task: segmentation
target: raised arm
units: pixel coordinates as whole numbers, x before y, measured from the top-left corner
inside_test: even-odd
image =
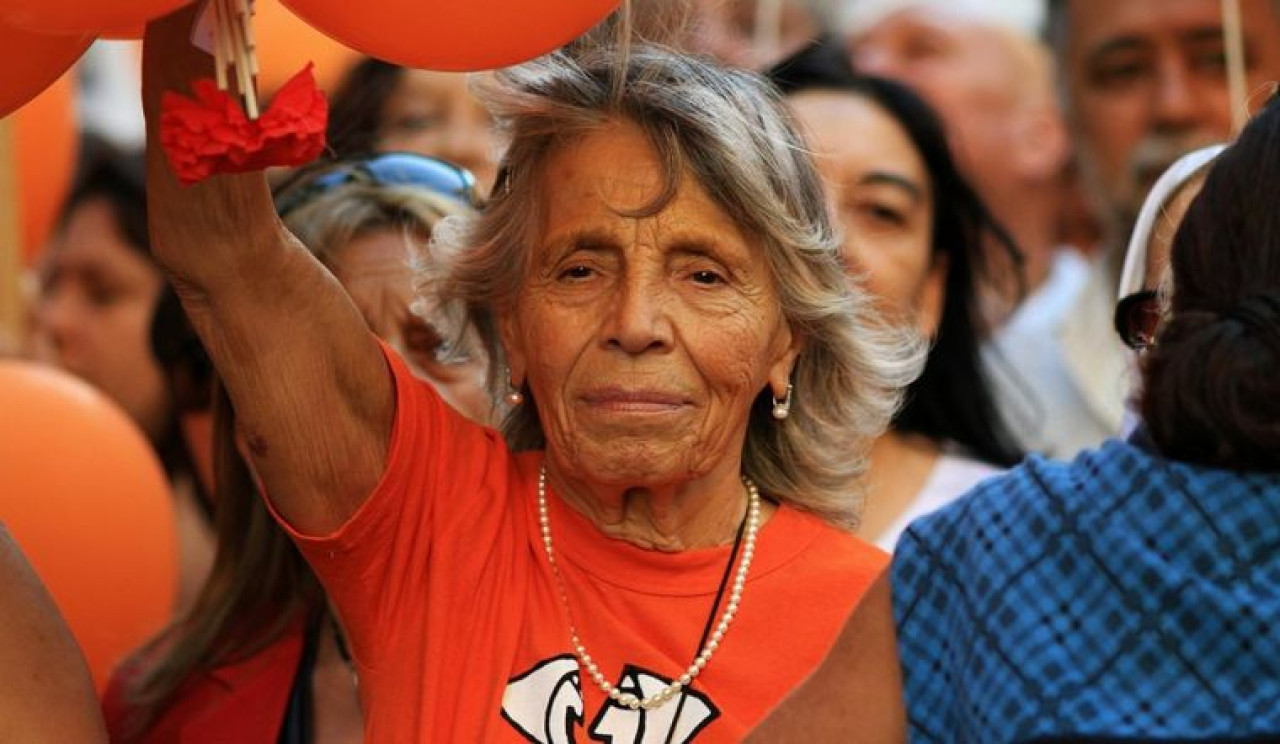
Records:
[[[834,646],[820,667],[754,730],[746,740],[755,744],[793,743],[802,744],[889,744],[906,741],[906,722],[892,611],[889,576],[888,570],[874,584],[846,624]]]
[[[52,600],[5,529],[0,523],[0,744],[38,744],[42,742],[106,742],[107,738],[91,679],[83,657]]]
[[[147,119],[148,209],[154,255],[166,270],[231,397],[248,451],[275,507],[299,530],[313,534],[327,533],[344,523],[376,485],[384,464],[394,407],[393,382],[376,342],[340,285],[283,226],[276,216],[264,173],[215,177],[186,188],[177,183],[159,142],[160,97],[168,89],[188,96],[191,79],[212,76],[212,59],[189,43],[196,3],[148,26],[144,46],[143,101]]]

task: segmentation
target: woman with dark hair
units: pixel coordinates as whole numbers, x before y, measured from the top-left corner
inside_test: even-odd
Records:
[[[487,193],[495,177],[498,146],[488,111],[470,92],[466,74],[410,69],[372,58],[365,58],[351,68],[333,94],[328,136],[329,145],[338,159],[363,156],[373,152],[402,151],[415,152],[453,162],[474,174],[481,194]]]
[[[992,390],[978,353],[987,328],[979,307],[979,286],[988,279],[983,240],[991,234],[1016,262],[1017,250],[954,165],[940,121],[925,102],[901,83],[855,75],[842,48],[821,41],[776,66],[769,75],[782,90],[814,149],[833,213],[844,234],[844,254],[850,273],[860,278],[891,322],[909,326],[933,341],[923,374],[909,387],[903,408],[872,449],[868,500],[861,533],[889,550],[911,519],[942,506],[980,481],[1017,462],[1022,457],[996,412]]]
[[[1111,441],[1064,464],[1034,457],[1005,476],[986,482],[965,499],[912,525],[900,543],[891,568],[892,598],[912,741],[938,741],[1276,741],[1280,734],[1280,531],[1280,213],[1271,203],[1280,191],[1280,99],[1273,99],[1214,162],[1173,239],[1170,280],[1157,299],[1161,323],[1143,354],[1140,404],[1144,425],[1129,441]],[[841,711],[840,698],[867,676],[858,657],[858,627],[887,623],[890,603],[883,601],[856,614],[821,671],[759,733],[759,741],[787,740],[803,731],[814,741],[841,741],[855,721]],[[1127,340],[1138,340],[1137,329],[1123,326]]]
[[[213,554],[210,518],[210,442],[207,431],[212,367],[187,364],[173,318],[182,316],[180,304],[162,300],[171,291],[150,253],[145,188],[145,169],[141,153],[123,151],[92,137],[84,142],[79,170],[53,236],[41,259],[33,332],[34,357],[65,369],[94,385],[123,408],[148,437],[164,467],[173,488],[179,540],[178,609],[189,605],[208,571]]]

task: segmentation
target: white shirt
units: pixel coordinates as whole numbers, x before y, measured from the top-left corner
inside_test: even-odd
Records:
[[[891,553],[901,534],[913,520],[943,507],[962,496],[986,478],[1003,472],[1000,468],[980,461],[953,454],[942,454],[938,459],[926,482],[901,514],[875,538],[874,544]]]
[[[983,348],[983,359],[993,387],[998,409],[1013,436],[1024,449],[1062,459],[1071,457],[1081,450],[1098,444],[1121,431],[1125,410],[1124,403],[1129,384],[1128,353],[1113,329],[1114,283],[1104,255],[1090,261],[1071,249],[1057,251],[1047,279],[1038,290],[1029,296]]]

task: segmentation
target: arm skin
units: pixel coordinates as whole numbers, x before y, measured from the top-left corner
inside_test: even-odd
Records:
[[[384,466],[394,408],[393,382],[376,341],[340,285],[281,224],[276,215],[264,173],[214,177],[187,188],[177,183],[159,143],[160,98],[167,89],[189,96],[188,83],[198,77],[212,77],[212,58],[189,44],[197,4],[193,4],[147,26],[144,46],[143,100],[147,121],[148,205],[152,247],[228,389],[251,457],[275,508],[295,527],[308,534],[328,534],[343,524],[375,487]]]
[[[4,528],[0,524],[0,744],[56,744],[64,742],[106,743],[107,736],[92,682],[82,654],[48,593]]]
[[[906,741],[906,724],[899,664],[897,655],[888,570],[875,583],[846,624],[830,653],[812,676],[783,701],[746,740],[755,744],[793,742],[808,744],[834,743],[887,744]]]

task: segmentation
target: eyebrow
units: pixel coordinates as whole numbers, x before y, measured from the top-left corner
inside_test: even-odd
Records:
[[[859,178],[858,185],[868,186],[885,185],[896,187],[906,192],[914,201],[919,202],[923,200],[923,190],[921,186],[906,176],[886,171],[872,171]]]
[[[573,251],[583,250],[598,252],[616,250],[619,246],[619,240],[608,231],[597,228],[586,228],[574,230],[558,236],[547,244],[559,257]]]
[[[1114,53],[1137,52],[1148,51],[1152,46],[1151,41],[1139,35],[1131,34],[1110,39],[1091,51],[1087,56],[1087,62],[1093,63],[1106,56]],[[1180,43],[1189,43],[1196,44],[1222,40],[1222,30],[1221,26],[1210,25],[1197,27],[1179,34],[1177,38]]]
[[[1178,38],[1180,42],[1196,44],[1201,43],[1212,42],[1223,43],[1223,29],[1219,26],[1209,26],[1196,28],[1180,34]]]

